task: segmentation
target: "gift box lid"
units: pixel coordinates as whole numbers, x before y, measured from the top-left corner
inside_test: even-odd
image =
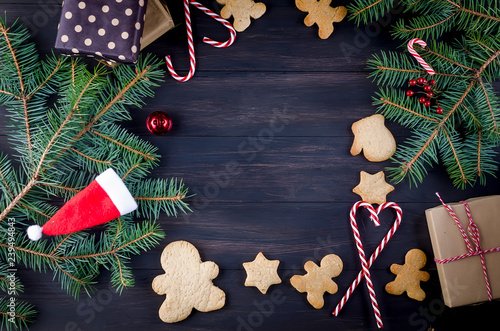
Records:
[[[144,22],[147,0],[64,0],[61,15],[55,46],[62,53],[68,55],[75,55],[79,54],[93,56],[107,60],[113,60],[128,63],[135,63],[138,57]]]

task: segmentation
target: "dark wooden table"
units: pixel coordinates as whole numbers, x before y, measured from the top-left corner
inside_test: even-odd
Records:
[[[387,24],[396,22],[397,12],[379,22],[358,29],[350,20],[336,24],[334,34],[327,40],[319,40],[316,27],[308,28],[302,22],[306,15],[294,7],[294,0],[266,1],[268,12],[237,37],[234,45],[226,49],[217,49],[201,42],[203,35],[224,41],[228,34],[223,27],[196,9],[192,10],[196,52],[198,64],[194,79],[180,84],[169,77],[143,109],[131,109],[135,121],[123,125],[158,146],[162,164],[151,175],[183,178],[196,197],[189,199],[193,214],[174,218],[163,217],[159,220],[167,235],[161,246],[132,260],[137,283],[120,296],[109,289],[109,273],[103,272],[92,300],[82,294],[78,302],[67,295],[50,275],[21,269],[19,275],[26,286],[22,298],[36,305],[39,314],[32,330],[268,330],[375,330],[376,326],[365,285],[358,287],[338,318],[330,314],[360,268],[348,218],[349,208],[360,198],[352,192],[362,170],[373,173],[383,170],[390,162],[370,163],[362,156],[352,157],[349,152],[353,137],[350,130],[352,122],[375,113],[371,98],[377,88],[367,77],[366,62],[370,55],[380,50],[394,50],[401,43],[392,39]],[[439,204],[433,192],[439,191],[450,202],[472,197],[500,193],[499,180],[489,177],[487,186],[462,191],[455,189],[441,167],[435,166],[418,189],[401,182],[388,197],[402,206],[404,213],[402,226],[371,269],[386,330],[498,330],[497,314],[500,308],[499,301],[451,309],[444,306],[424,213],[425,209]],[[151,283],[155,276],[163,273],[159,261],[164,246],[175,240],[188,240],[199,249],[203,260],[216,261],[221,272],[214,282],[227,294],[225,308],[211,313],[194,312],[187,319],[176,324],[164,324],[158,317],[158,309],[165,298],[152,292]],[[325,295],[325,308],[316,311],[288,282],[293,274],[304,274],[303,263],[308,260],[318,261],[329,252],[339,255],[344,263],[344,271],[335,280],[339,286],[338,294]],[[3,0],[0,5],[11,23],[17,16],[31,28],[34,40],[43,54],[49,52],[54,44],[60,11],[60,0]],[[413,248],[421,248],[431,260],[425,268],[432,278],[422,285],[428,296],[422,303],[405,296],[393,296],[384,292],[384,285],[395,278],[388,269],[392,263],[402,263],[406,252]],[[171,54],[178,73],[187,73],[188,59],[181,1],[170,0],[171,11],[178,26],[144,50],[159,56]],[[241,263],[253,260],[260,250],[269,258],[281,260],[278,271],[283,283],[270,288],[267,295],[262,295],[256,288],[243,286],[246,275]],[[172,117],[175,125],[169,136],[157,137],[150,135],[144,123],[147,115],[156,110],[167,111]],[[389,226],[388,220],[377,230],[367,222],[360,227],[367,251],[372,251]],[[408,130],[390,122],[388,126],[399,143],[410,134]],[[221,9],[215,1],[202,1],[208,8]]]

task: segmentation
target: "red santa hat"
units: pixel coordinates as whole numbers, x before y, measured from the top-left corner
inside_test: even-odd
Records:
[[[40,239],[42,234],[53,236],[71,233],[104,223],[131,212],[137,208],[137,204],[122,180],[111,167],[98,176],[84,189],[77,194],[71,199],[42,227],[38,225],[33,225],[28,227],[27,232],[29,238],[35,241]]]

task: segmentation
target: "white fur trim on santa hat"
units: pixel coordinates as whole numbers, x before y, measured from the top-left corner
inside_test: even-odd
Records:
[[[32,225],[28,227],[27,232],[28,238],[34,241],[35,241],[39,240],[42,236],[42,227],[41,227],[38,225]]]
[[[108,195],[120,213],[120,215],[124,215],[129,213],[133,211],[138,207],[136,202],[123,182],[122,179],[118,176],[114,170],[110,168],[99,175],[95,179]]]

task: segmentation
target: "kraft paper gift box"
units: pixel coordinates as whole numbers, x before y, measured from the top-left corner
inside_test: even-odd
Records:
[[[133,63],[137,61],[141,45],[141,39],[144,26],[144,18],[147,4],[147,0],[123,0],[119,1],[97,0],[67,0],[63,2],[62,9],[55,46],[64,55],[84,55],[108,61],[117,61],[127,63]]]
[[[487,289],[480,256],[476,255],[446,263],[436,263],[445,306],[454,307],[488,301]],[[425,210],[433,250],[435,259],[442,260],[456,257],[469,252],[464,239],[459,228],[444,206],[440,206]],[[473,220],[479,230],[481,251],[500,247],[500,195],[467,199]],[[500,251],[483,254],[493,300],[500,298]],[[462,203],[447,203],[456,214],[474,249],[476,249],[468,230],[469,220],[465,207]]]
[[[146,18],[145,18],[143,34],[141,42],[141,50],[153,42],[160,37],[165,33],[174,27],[174,23],[171,16],[167,6],[163,4],[161,0],[149,0],[146,11]]]

